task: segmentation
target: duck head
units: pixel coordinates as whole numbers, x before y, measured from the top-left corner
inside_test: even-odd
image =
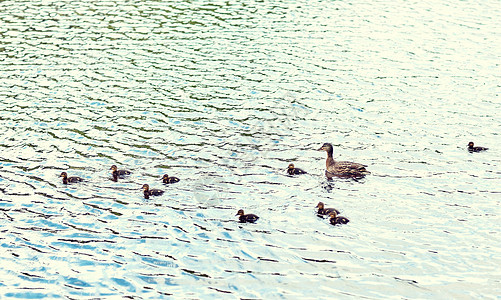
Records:
[[[116,165],[112,165],[110,169],[110,170],[117,171],[117,166]]]
[[[333,219],[337,217],[336,211],[335,213],[334,211],[329,214],[330,219]]]
[[[148,191],[149,189],[149,185],[148,184],[144,184],[142,187],[142,188],[144,191]]]
[[[328,143],[324,143],[318,150],[319,151],[326,151],[328,152],[333,150],[333,148],[332,144]]]
[[[67,178],[67,173],[66,172],[62,172],[60,175],[60,177]]]
[[[244,211],[245,210],[241,209],[237,212],[236,216],[241,215],[239,216],[244,215]]]
[[[291,163],[288,165],[288,169],[294,169],[294,165],[295,164]]]
[[[474,143],[473,142],[469,142],[468,145],[469,148],[473,148],[474,147]]]
[[[320,209],[323,209],[324,207],[324,203],[323,202],[319,202],[316,207]]]

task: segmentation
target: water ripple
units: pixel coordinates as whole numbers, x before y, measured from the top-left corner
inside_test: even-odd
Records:
[[[119,296],[149,298],[277,298],[324,297],[380,299],[396,295],[405,298],[491,298],[499,295],[499,211],[499,119],[497,25],[501,12],[496,2],[388,3],[362,3],[311,1],[306,3],[270,2],[139,2],[25,2],[3,1],[0,7],[0,112],[0,194],[1,296],[12,298],[106,298]],[[326,141],[335,146],[335,158],[368,164],[371,175],[361,180],[328,180],[324,177],[325,153],[314,151]],[[315,214],[314,206],[321,200],[351,220],[347,226],[333,226]],[[238,224],[235,212],[242,208],[261,217],[256,224]],[[144,183],[166,191],[163,196],[144,200],[141,187]],[[109,167],[114,164],[133,173],[113,183]],[[470,139],[491,149],[483,153],[468,153],[465,148]],[[61,171],[86,179],[80,184],[62,185]],[[309,174],[289,177],[284,170],[291,161]],[[164,173],[181,178],[179,183],[164,186],[160,180]]]

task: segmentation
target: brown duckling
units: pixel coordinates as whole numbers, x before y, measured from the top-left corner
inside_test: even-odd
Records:
[[[165,185],[166,184],[176,183],[180,181],[180,179],[176,177],[169,177],[166,173],[164,176],[163,174],[162,181]]]
[[[80,182],[84,181],[84,179],[76,176],[68,177],[67,173],[66,172],[62,172],[59,176],[63,178],[63,184],[74,183]]]
[[[471,152],[478,152],[488,150],[488,148],[477,146],[478,147],[474,147],[474,143],[473,142],[469,142],[468,145],[468,151]]]
[[[242,209],[241,209],[237,212],[236,216],[238,214],[240,223],[252,223],[256,222],[259,218],[257,215],[251,214],[244,214],[244,210]]]
[[[297,175],[306,174],[308,173],[303,170],[298,168],[295,168],[294,164],[292,163],[288,165],[287,173],[290,175]]]
[[[159,196],[163,194],[164,192],[163,190],[155,189],[150,189],[148,184],[144,184],[142,187],[142,188],[144,192],[144,197],[145,199],[149,199],[149,196]]]
[[[120,178],[124,178],[125,175],[130,175],[131,173],[130,171],[126,170],[118,170],[117,166],[116,165],[112,165],[110,169],[111,170],[112,170],[113,181],[117,181],[119,177]]]
[[[346,224],[350,221],[348,219],[342,216],[337,216],[337,213],[335,212],[331,212],[329,216],[330,216],[330,220],[329,220],[332,225],[342,224]]]
[[[326,167],[326,171],[334,176],[341,177],[354,177],[356,178],[363,177],[368,174],[370,174],[370,172],[366,170],[366,165],[361,164],[353,162],[345,161],[335,161],[333,158],[333,148],[332,144],[328,143],[324,143],[318,151],[327,151]]]
[[[341,213],[336,209],[334,208],[325,208],[323,202],[319,202],[316,207],[318,208],[317,214],[320,215],[330,215],[331,212],[335,212],[337,214]]]

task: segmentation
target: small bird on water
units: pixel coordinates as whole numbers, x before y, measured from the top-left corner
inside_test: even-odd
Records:
[[[335,212],[331,212],[329,216],[330,216],[330,220],[329,220],[332,225],[342,224],[346,224],[350,221],[346,218],[341,216],[337,216],[337,213]]]
[[[251,214],[244,214],[244,210],[242,209],[241,209],[237,212],[236,216],[239,216],[239,219],[240,223],[252,223],[256,222],[259,218],[257,215]]]
[[[169,177],[166,173],[164,176],[163,174],[162,181],[165,185],[166,184],[176,183],[180,181],[180,179],[176,177]]]
[[[63,178],[63,184],[74,183],[80,182],[84,181],[84,179],[76,176],[68,177],[67,173],[66,172],[62,172],[59,176]]]
[[[295,167],[293,163],[290,163],[288,167],[287,172],[290,175],[296,175],[307,174],[307,172],[301,169]]]
[[[317,214],[320,215],[328,215],[332,212],[335,212],[337,214],[341,213],[336,209],[334,208],[325,208],[323,202],[319,202],[316,207],[318,208]]]
[[[149,199],[149,196],[159,196],[163,194],[164,192],[163,190],[155,189],[150,189],[148,184],[144,184],[142,187],[142,188],[144,192],[144,197],[145,199]]]
[[[131,173],[130,171],[126,170],[118,170],[117,166],[116,165],[112,165],[110,169],[111,170],[112,170],[113,181],[118,181],[118,178],[124,178],[125,175],[130,175]]]
[[[468,145],[468,151],[471,152],[478,152],[488,150],[488,148],[477,146],[475,147],[473,142],[469,142]]]

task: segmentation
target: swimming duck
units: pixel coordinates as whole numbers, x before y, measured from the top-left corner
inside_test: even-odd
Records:
[[[163,190],[155,189],[149,189],[149,185],[148,184],[144,184],[142,187],[142,188],[144,192],[144,197],[145,199],[149,199],[149,196],[159,196],[163,194],[164,192]]]
[[[329,216],[330,216],[330,220],[329,220],[332,225],[342,224],[346,224],[350,221],[346,218],[341,216],[337,216],[337,213],[335,212],[331,212]]]
[[[176,183],[180,181],[180,179],[176,177],[170,177],[166,174],[164,175],[163,175],[162,179],[163,183],[167,184]]]
[[[326,171],[330,174],[334,176],[341,177],[353,177],[358,178],[364,176],[371,173],[365,169],[366,165],[361,164],[347,161],[335,161],[333,158],[333,148],[332,144],[328,143],[324,143],[321,148],[318,149],[318,151],[327,151],[326,167]]]
[[[306,174],[308,173],[303,170],[298,168],[295,168],[294,164],[292,163],[288,165],[287,173],[290,175],[295,175]]]
[[[67,173],[66,172],[62,172],[60,176],[61,177],[63,178],[63,184],[74,183],[80,182],[85,180],[82,178],[76,176],[68,177]]]
[[[237,212],[236,216],[237,214],[241,223],[253,223],[259,219],[260,218],[256,215],[252,214],[244,214],[244,210],[242,209],[241,209]]]
[[[335,212],[337,214],[341,213],[336,209],[334,208],[325,208],[323,202],[319,202],[316,207],[318,208],[317,214],[320,215],[330,215],[331,212]]]
[[[474,143],[473,142],[469,142],[468,145],[468,151],[471,152],[478,152],[488,150],[488,148],[482,147],[476,146],[478,147],[474,147]]]
[[[117,181],[119,179],[117,178],[122,178],[126,175],[130,175],[131,173],[130,171],[126,170],[118,170],[117,166],[116,165],[112,165],[110,169],[111,170],[112,170],[113,181]]]

